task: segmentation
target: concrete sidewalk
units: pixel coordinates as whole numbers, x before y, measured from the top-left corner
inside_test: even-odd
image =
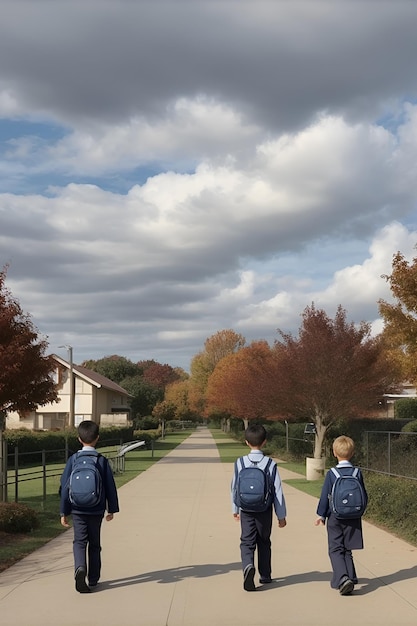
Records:
[[[79,594],[74,590],[71,529],[0,575],[0,619],[2,626],[108,626],[260,626],[278,624],[285,626],[349,626],[353,623],[363,626],[414,626],[417,622],[417,549],[368,523],[364,523],[365,550],[353,553],[360,582],[352,596],[342,597],[329,587],[330,573],[325,528],[313,526],[317,500],[287,485],[284,489],[288,511],[288,526],[281,530],[276,523],[273,530],[273,584],[260,587],[253,594],[243,591],[239,547],[239,524],[232,518],[229,491],[233,465],[220,462],[215,443],[208,429],[199,429],[177,448],[119,491],[121,511],[111,523],[102,522],[103,565],[101,585],[92,594]],[[281,469],[283,480],[298,476]]]

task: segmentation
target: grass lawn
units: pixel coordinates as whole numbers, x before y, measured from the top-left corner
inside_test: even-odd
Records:
[[[63,469],[63,464],[54,464],[48,471],[49,475],[46,480],[46,498],[43,497],[43,482],[41,478],[19,482],[19,502],[27,505],[37,511],[40,522],[40,527],[29,534],[13,534],[0,532],[0,573],[15,562],[34,551],[65,530],[60,524],[59,511],[60,501],[58,493],[60,476]],[[143,472],[176,447],[193,432],[185,430],[166,434],[164,440],[156,440],[153,451],[140,448],[129,452],[126,456],[124,473],[115,475],[115,481],[118,489]],[[19,477],[40,476],[41,469],[32,467],[19,471]],[[110,456],[115,453],[116,448],[100,448],[99,451],[106,456]],[[9,484],[8,493],[8,501],[14,501],[14,486]],[[9,481],[13,477],[13,473],[9,472]]]

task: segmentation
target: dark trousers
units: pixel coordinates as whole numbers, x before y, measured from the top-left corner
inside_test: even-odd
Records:
[[[328,545],[328,550],[333,572],[331,583],[331,587],[337,589],[346,576],[356,584],[358,582],[352,554],[352,549],[361,549],[363,546],[362,534],[360,520],[338,520],[331,514],[327,521]]]
[[[254,565],[254,553],[257,548],[258,570],[260,577],[266,579],[271,577],[271,541],[270,539],[272,527],[272,506],[267,511],[260,513],[249,513],[242,511],[240,512],[241,532],[240,545],[242,565],[243,569],[248,565]]]
[[[86,514],[72,513],[73,525],[74,533],[73,548],[75,571],[79,567],[86,568],[89,583],[93,584],[97,583],[100,577],[101,567],[101,549],[100,538],[103,515],[90,515]],[[87,553],[88,555],[88,568],[87,565]]]

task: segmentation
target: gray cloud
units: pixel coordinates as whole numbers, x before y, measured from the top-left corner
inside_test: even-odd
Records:
[[[148,2],[51,2],[3,2],[0,35],[0,265],[10,263],[7,283],[56,351],[58,345],[72,344],[76,361],[116,353],[135,359],[152,358],[186,367],[207,337],[222,328],[235,328],[249,339],[275,339],[276,329],[297,330],[302,309],[313,301],[333,313],[340,302],[356,320],[378,318],[376,299],[389,295],[380,274],[389,272],[392,256],[398,248],[411,256],[416,235],[417,86],[415,25],[417,6],[414,2],[343,1],[243,2],[160,1]]]

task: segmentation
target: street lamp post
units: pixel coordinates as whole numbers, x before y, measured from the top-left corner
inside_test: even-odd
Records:
[[[75,389],[74,385],[73,364],[73,350],[72,346],[67,345],[63,345],[59,348],[66,348],[68,352],[69,370],[70,397],[69,416],[69,428],[73,428],[75,425]]]

